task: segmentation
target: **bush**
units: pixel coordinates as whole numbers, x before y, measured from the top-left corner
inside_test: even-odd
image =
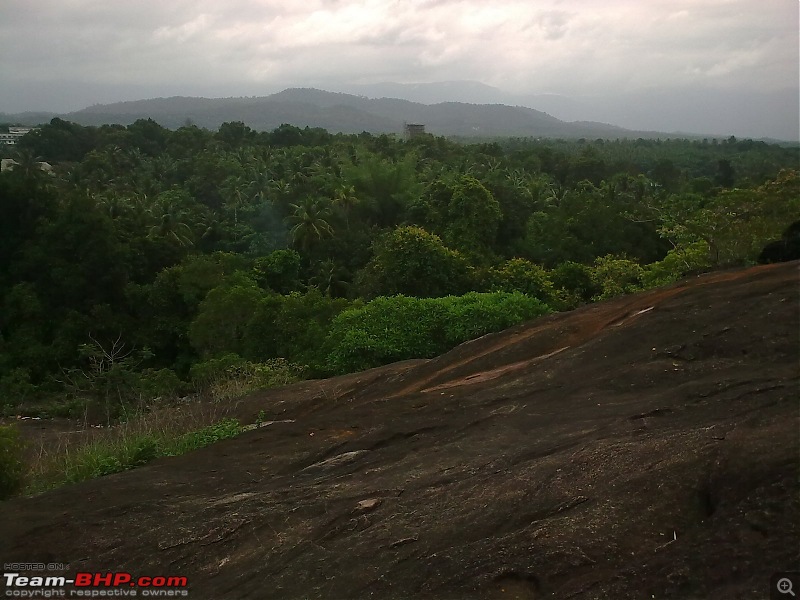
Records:
[[[550,304],[556,298],[551,277],[545,269],[525,259],[515,258],[489,270],[487,279],[489,287],[492,291],[512,292],[517,291],[538,299],[545,303]]]
[[[407,226],[396,229],[374,243],[374,256],[359,275],[360,287],[363,295],[369,298],[380,296],[403,294],[416,297],[438,297],[465,291],[468,287],[471,274],[468,262],[461,253],[446,247],[439,237],[418,227]]]
[[[0,377],[0,409],[6,414],[13,414],[16,409],[27,399],[34,395],[36,391],[36,387],[31,382],[30,372],[26,369],[20,368],[12,369],[7,375]]]
[[[234,354],[226,354],[194,365],[191,370],[192,379],[199,390],[209,393],[214,400],[227,400],[239,397],[255,390],[286,385],[300,380],[305,370],[303,366],[294,364],[282,358],[272,359],[258,363],[247,361]]]
[[[193,384],[200,389],[226,378],[229,369],[243,365],[247,362],[237,354],[231,353],[227,353],[192,365],[190,372],[190,377]]]
[[[147,400],[159,398],[173,398],[178,395],[187,385],[170,369],[163,368],[158,370],[152,369],[146,369],[140,374],[139,389],[140,394]]]
[[[442,353],[461,343],[488,333],[501,330],[550,311],[549,307],[540,301],[520,293],[473,293],[457,297],[433,298],[415,298],[403,296],[380,297],[359,308],[346,310],[334,319],[326,343],[328,351],[327,369],[331,373],[340,374],[362,370],[401,360],[416,358],[429,358]]]
[[[708,244],[704,241],[698,241],[683,247],[678,247],[669,251],[664,259],[645,266],[642,277],[644,288],[650,288],[670,284],[691,273],[701,272],[709,269],[710,265]]]
[[[0,500],[6,500],[22,488],[24,476],[23,445],[17,426],[13,425],[0,426]]]
[[[550,307],[539,299],[519,292],[511,292],[479,293],[473,292],[462,296],[439,299],[446,310],[445,335],[446,350],[466,341],[494,332],[501,331],[517,324],[550,312]]]
[[[601,291],[592,278],[592,270],[585,265],[571,261],[566,261],[554,268],[550,273],[555,288],[561,292],[566,306],[575,307],[583,303],[590,302],[593,297]]]
[[[422,299],[399,295],[391,297],[379,297],[360,308],[356,308],[344,311],[333,320],[326,343],[329,350],[327,365],[330,371],[337,373],[353,372],[409,358],[435,356],[448,348],[445,338],[446,311],[440,299]]]
[[[639,264],[625,257],[606,255],[595,260],[592,276],[593,283],[603,291],[594,299],[602,300],[625,294],[633,293],[642,289],[642,279],[644,271]]]

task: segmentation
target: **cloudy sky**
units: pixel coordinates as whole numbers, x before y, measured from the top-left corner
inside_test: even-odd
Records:
[[[770,92],[798,87],[798,0],[392,0],[0,0],[0,111],[46,110],[67,111],[96,103],[156,96],[183,95],[225,96],[262,95],[292,86],[338,87],[355,83],[475,80],[515,93],[583,95],[633,93],[654,88],[710,87],[717,90]]]

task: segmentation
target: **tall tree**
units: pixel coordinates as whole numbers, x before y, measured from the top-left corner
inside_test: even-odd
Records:
[[[293,245],[306,252],[322,240],[335,234],[328,220],[331,214],[330,210],[325,204],[325,200],[318,198],[307,197],[299,204],[291,204],[292,213],[286,219],[287,223],[291,226],[290,235]]]

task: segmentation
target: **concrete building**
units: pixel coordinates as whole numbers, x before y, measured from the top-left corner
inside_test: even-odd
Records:
[[[406,139],[411,139],[425,134],[425,124],[405,124],[405,135]]]
[[[16,145],[19,138],[32,131],[33,127],[10,126],[7,133],[0,132],[0,144],[12,145]]]

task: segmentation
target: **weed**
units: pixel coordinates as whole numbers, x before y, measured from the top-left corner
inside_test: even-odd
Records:
[[[18,429],[15,424],[0,426],[0,501],[9,498],[22,487],[24,475],[23,446]]]

